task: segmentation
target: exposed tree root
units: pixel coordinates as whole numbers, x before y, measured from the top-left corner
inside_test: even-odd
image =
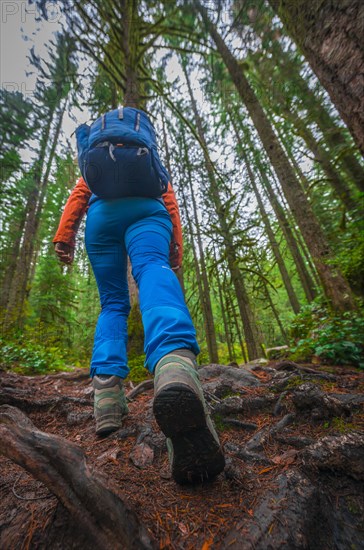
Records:
[[[140,394],[151,389],[153,389],[154,385],[154,380],[150,379],[146,380],[145,380],[139,384],[129,392],[128,393],[126,397],[127,397],[128,401],[130,401]]]
[[[15,390],[11,388],[6,387],[1,389],[0,400],[0,405],[10,405],[18,408],[25,412],[29,412],[37,410],[42,410],[46,409],[51,410],[56,410],[60,413],[67,414],[69,409],[68,404],[73,403],[80,405],[89,406],[93,403],[88,399],[84,399],[68,396],[55,396],[49,399],[35,399],[33,392],[19,389]]]
[[[122,500],[109,489],[96,473],[89,470],[84,452],[80,447],[60,437],[38,431],[27,417],[19,410],[7,406],[0,408],[0,452],[32,474],[35,478],[43,482],[69,512],[72,522],[76,522],[82,535],[87,537],[94,548],[107,549],[148,549],[156,547],[150,536],[133,511],[128,508]]]
[[[305,466],[310,469],[328,471],[339,472],[350,476],[357,480],[364,481],[364,434],[357,432],[343,435],[339,437],[330,436],[323,438],[303,451],[302,459]]]
[[[246,368],[213,366],[201,368],[205,395],[213,413],[226,458],[226,469],[214,482],[195,487],[178,487],[171,478],[165,439],[153,418],[151,380],[129,391],[129,412],[120,430],[101,440],[96,439],[92,417],[91,385],[82,380],[78,381],[48,377],[23,377],[8,373],[1,375],[0,386],[7,388],[1,399],[14,403],[15,397],[25,411],[29,408],[31,421],[22,411],[9,406],[0,406],[0,481],[0,547],[18,550],[29,548],[60,550],[68,549],[149,548],[154,546],[140,522],[150,530],[161,548],[187,550],[193,548],[276,550],[283,547],[287,550],[302,548],[337,550],[362,547],[363,487],[363,417],[360,411],[364,398],[360,391],[364,376],[361,372],[337,374],[339,369],[332,369],[338,380],[317,380],[316,373],[250,365]],[[33,426],[31,419],[43,430],[66,436],[82,445],[82,449],[66,440],[40,431]],[[128,510],[126,502],[135,512]]]

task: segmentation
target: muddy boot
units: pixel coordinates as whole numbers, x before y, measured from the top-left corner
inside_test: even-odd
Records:
[[[104,436],[120,428],[122,424],[122,418],[128,413],[128,409],[125,395],[123,387],[123,382],[121,378],[117,376],[97,375],[93,377],[94,399],[94,414],[96,421],[96,435]]]
[[[197,483],[215,477],[224,469],[225,463],[217,434],[207,410],[200,381],[195,366],[195,355],[188,350],[177,350],[162,358],[158,363],[155,369],[155,393],[153,409],[156,420],[160,428],[167,438],[167,444],[173,477],[175,481],[181,484],[188,483]]]

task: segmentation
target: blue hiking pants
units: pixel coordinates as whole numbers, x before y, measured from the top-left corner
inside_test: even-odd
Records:
[[[199,353],[195,330],[178,280],[169,265],[169,250],[172,227],[171,219],[164,205],[158,200],[146,198],[123,198],[115,200],[96,200],[90,204],[87,216],[85,236],[86,247],[98,287],[102,309],[96,327],[91,365],[91,376],[98,374],[116,375],[124,379],[130,373],[127,364],[127,319],[130,309],[127,275],[127,256],[129,255],[132,267],[132,273],[138,287],[141,312],[144,329],[144,348],[146,355],[145,365],[152,374],[158,361],[165,355],[176,349],[191,349],[195,354]]]

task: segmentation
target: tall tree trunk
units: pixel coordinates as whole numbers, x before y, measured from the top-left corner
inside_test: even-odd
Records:
[[[265,296],[268,302],[269,306],[272,311],[273,315],[276,320],[278,326],[284,341],[288,345],[289,341],[288,337],[281,320],[277,309],[273,301],[267,284],[264,278],[262,276],[262,282]],[[263,275],[256,253],[253,250],[253,254],[256,262],[256,268],[259,274]]]
[[[348,212],[358,212],[358,205],[352,194],[350,189],[345,180],[335,168],[332,163],[332,159],[329,154],[321,144],[317,140],[307,124],[300,118],[298,114],[291,109],[287,109],[285,112],[286,116],[291,119],[292,123],[296,129],[297,133],[305,142],[307,146],[312,152],[317,162],[326,174],[329,182],[336,196],[344,205]]]
[[[26,213],[30,207],[27,203],[17,223],[16,227],[13,227],[13,231],[14,237],[11,248],[11,252],[8,256],[1,286],[0,305],[0,316],[4,321],[6,314],[5,314],[9,299],[12,284],[19,254],[22,237],[26,219]]]
[[[240,154],[242,155],[247,171],[251,186],[256,197],[264,226],[276,261],[293,311],[297,314],[300,309],[300,305],[282,256],[279,247],[279,245],[276,239],[273,231],[257,186],[255,182],[254,175],[250,167],[250,163],[244,150],[244,147],[238,131],[233,121],[232,123],[237,140],[240,147]]]
[[[331,266],[332,253],[319,223],[314,214],[306,196],[293,170],[277,137],[254,92],[245,76],[239,63],[233,56],[215,27],[208,17],[207,11],[198,0],[194,0],[194,4],[201,15],[228,69],[232,79],[253,121],[265,149],[280,182],[292,212],[299,226],[306,243],[310,251],[324,288],[326,298],[333,309],[343,312],[356,309],[354,298],[348,283],[338,269]]]
[[[17,260],[8,297],[7,308],[5,323],[8,328],[11,326],[23,326],[24,308],[31,267],[36,241],[36,236],[39,224],[37,217],[37,208],[39,199],[42,193],[42,189],[48,182],[43,177],[44,166],[47,148],[56,106],[54,103],[49,111],[46,123],[40,143],[40,149],[38,158],[33,167],[33,177],[32,188],[27,203],[27,208],[26,217],[22,239],[22,245]]]
[[[256,164],[260,175],[261,181],[266,192],[278,222],[280,228],[284,236],[291,255],[296,267],[298,276],[302,285],[307,301],[311,303],[317,294],[314,282],[308,270],[300,252],[299,248],[288,218],[276,195],[268,178],[265,168],[258,157],[256,155]],[[250,150],[254,153],[253,145],[247,132],[244,131],[244,127],[240,126],[244,132],[244,139],[249,145]]]
[[[317,126],[320,130],[328,146],[333,150],[339,152],[339,156],[338,160],[349,179],[360,191],[364,192],[364,168],[350,149],[352,146],[343,127],[339,126],[336,121],[330,114],[304,78],[301,75],[296,65],[290,57],[289,53],[284,50],[278,41],[275,41],[274,48],[277,52],[276,59],[279,70],[283,77],[291,79],[293,74],[294,80],[300,91],[300,96],[302,99],[302,104],[307,108],[311,120],[314,120]]]
[[[216,266],[216,272],[217,288],[220,306],[221,313],[223,321],[223,324],[228,350],[229,361],[234,361],[235,357],[234,350],[232,344],[229,324],[227,318],[226,310],[226,306],[224,301],[221,282],[217,265],[217,260],[215,248],[214,249],[214,258]]]
[[[137,2],[130,0],[120,0],[120,19],[122,30],[120,44],[123,57],[125,81],[124,105],[136,108],[142,108],[142,99],[141,95],[139,75],[137,59],[138,53],[138,49],[136,45],[139,41],[139,25],[136,24],[138,15],[137,10]]]
[[[306,121],[309,125],[313,120],[321,132],[327,145],[335,154],[335,164],[341,165],[342,169],[350,182],[357,186],[360,191],[364,191],[364,166],[360,164],[353,151],[352,143],[348,138],[346,130],[338,124],[334,117],[330,115],[326,107],[308,84],[308,82],[300,73],[301,64],[297,63],[297,55],[292,59],[292,53],[284,50],[276,36],[273,30],[272,18],[266,9],[264,13],[264,23],[260,19],[260,26],[258,29],[252,20],[252,27],[257,33],[257,37],[263,42],[272,39],[272,62],[266,58],[264,63],[256,63],[255,67],[266,87],[262,86],[262,93],[271,88],[271,82],[277,80],[276,69],[280,72],[282,82],[289,81],[299,90],[298,95],[301,105],[309,114]],[[273,110],[277,105],[276,98],[278,89],[274,86],[274,94],[269,97]],[[243,27],[237,22],[236,30],[244,41]]]
[[[63,117],[67,107],[67,101],[66,99],[59,113],[57,124],[51,146],[48,156],[46,168],[43,179],[35,215],[36,222],[35,227],[36,234],[38,234],[38,230],[41,222],[41,217],[48,188],[48,182],[57,146],[58,146],[58,141],[62,126],[63,121]],[[29,281],[33,280],[37,258],[39,253],[39,243],[36,244],[38,245],[33,247],[33,257],[31,261],[31,266],[29,274]]]
[[[196,231],[194,232],[192,224],[189,214],[189,209],[187,205],[185,196],[183,196],[184,207],[190,234],[196,272],[196,276],[201,306],[202,307],[208,353],[210,362],[215,363],[219,362],[217,346],[215,326],[213,316],[210,294],[210,288],[207,276],[205,259],[201,236],[199,228],[199,224],[196,205],[190,174],[188,174],[189,185],[191,194]],[[200,259],[198,259],[194,243],[194,234],[195,232],[196,236]],[[188,164],[188,158],[184,157]]]
[[[349,129],[360,150],[364,153],[364,98],[363,91],[364,59],[363,36],[364,4],[361,0],[296,0],[268,0],[280,17],[292,37],[300,48],[322,84],[328,92],[332,100]]]
[[[124,95],[123,100],[124,106],[126,106],[140,109],[144,107],[144,101],[142,98],[137,59],[138,53],[139,31],[137,7],[137,3],[133,0],[120,0],[119,4],[120,8],[120,20],[121,30],[119,43],[122,60],[122,76],[124,83]],[[127,276],[130,302],[131,306],[128,327],[129,332],[128,353],[132,355],[141,355],[143,352],[142,331],[142,320],[139,305],[139,295],[137,286],[132,274],[132,267],[128,257]]]
[[[250,303],[242,274],[238,266],[238,258],[223,209],[218,189],[218,185],[212,163],[209,156],[201,118],[199,114],[185,65],[183,64],[184,73],[186,79],[199,138],[202,145],[206,169],[210,183],[210,190],[215,209],[218,217],[224,243],[226,250],[227,260],[238,303],[240,313],[243,324],[248,353],[250,361],[261,356],[261,338]]]
[[[171,168],[170,155],[168,143],[166,129],[165,118],[162,106],[161,108],[162,129],[163,135],[163,142],[165,153],[165,165],[170,176],[171,180],[171,184],[173,183],[172,178],[172,172]],[[182,290],[185,296],[184,275],[183,264],[176,273],[176,275],[180,283]]]
[[[238,317],[233,300],[231,296],[228,288],[224,293],[227,307],[227,313],[230,310],[238,339],[244,363],[248,363],[248,358],[246,352],[244,343],[241,331]],[[227,282],[225,279],[225,285]]]
[[[185,212],[186,219],[190,237],[190,242],[193,254],[194,264],[195,273],[198,291],[199,299],[203,313],[203,317],[205,328],[205,333],[207,337],[207,322],[206,313],[204,307],[204,290],[202,284],[200,267],[197,255],[197,253],[193,236],[193,229],[191,220],[189,215],[189,211],[187,207],[186,200],[185,196],[183,194],[183,204]],[[209,342],[207,338],[208,351],[209,353]]]

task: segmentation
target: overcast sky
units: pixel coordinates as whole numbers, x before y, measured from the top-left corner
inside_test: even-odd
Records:
[[[53,39],[53,34],[61,29],[62,23],[60,12],[55,2],[47,3],[49,20],[36,21],[40,14],[34,6],[29,6],[27,0],[1,0],[1,37],[0,78],[1,86],[11,91],[20,91],[27,95],[34,93],[35,76],[26,76],[26,71],[29,71],[29,64],[27,57],[32,46],[35,46],[36,53],[43,57],[47,55],[45,46]]]

